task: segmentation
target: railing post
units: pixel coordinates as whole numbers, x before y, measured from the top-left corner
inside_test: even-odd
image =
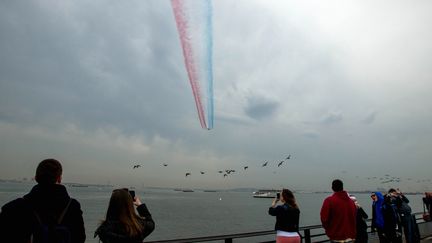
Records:
[[[226,238],[225,241],[225,243],[232,243],[233,242],[232,238]]]
[[[304,229],[304,235],[305,243],[311,243],[311,236],[310,229]]]

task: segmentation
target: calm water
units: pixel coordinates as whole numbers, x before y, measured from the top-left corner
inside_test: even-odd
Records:
[[[156,223],[156,230],[145,240],[157,240],[205,236],[268,230],[273,229],[275,218],[268,215],[267,211],[272,199],[253,198],[249,192],[204,192],[200,191],[190,192],[179,192],[171,190],[155,189],[136,189],[136,193],[148,207]],[[87,237],[87,242],[99,242],[92,236],[99,222],[104,216],[112,189],[108,188],[86,187],[67,187],[69,194],[80,202],[83,211]],[[301,211],[300,226],[320,224],[319,213],[323,200],[329,194],[295,194]],[[0,205],[3,205],[9,201],[26,194],[32,188],[33,184],[19,183],[0,183]],[[413,212],[419,212],[423,210],[422,203],[422,195],[408,195]],[[371,203],[369,194],[355,194],[358,200],[370,217]]]

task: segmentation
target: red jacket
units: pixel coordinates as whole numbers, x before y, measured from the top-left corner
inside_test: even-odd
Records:
[[[356,234],[356,207],[353,201],[349,197],[346,191],[335,192],[335,193],[324,200],[320,213],[322,225],[324,228],[328,237],[332,240],[344,240],[350,238],[355,240]]]

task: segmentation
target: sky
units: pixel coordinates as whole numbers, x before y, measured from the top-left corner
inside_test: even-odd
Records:
[[[408,191],[431,191],[432,125],[432,28],[431,1],[317,1],[223,0],[213,1],[213,64],[215,113],[214,130],[201,129],[186,69],[170,0],[127,1],[71,0],[0,1],[0,179],[33,178],[38,162],[46,158],[57,158],[63,165],[63,182],[69,182],[156,187],[205,188],[227,189],[234,188],[287,188],[307,191],[330,190],[331,180],[341,178],[347,190],[360,190],[395,187]],[[235,169],[234,173],[224,178],[218,170]],[[398,178],[399,182],[381,183],[387,178]],[[292,155],[280,168],[276,163]],[[137,169],[131,169],[134,164],[143,165]]]

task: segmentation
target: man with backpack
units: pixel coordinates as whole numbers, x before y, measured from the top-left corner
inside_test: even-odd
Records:
[[[3,206],[0,215],[0,242],[10,242],[19,243],[23,242],[64,243],[81,243],[85,242],[85,231],[81,208],[77,200],[70,198],[65,187],[61,185],[62,173],[62,167],[59,161],[52,159],[46,159],[39,163],[36,172],[35,179],[37,183],[28,194],[21,198],[16,199],[8,203]]]

